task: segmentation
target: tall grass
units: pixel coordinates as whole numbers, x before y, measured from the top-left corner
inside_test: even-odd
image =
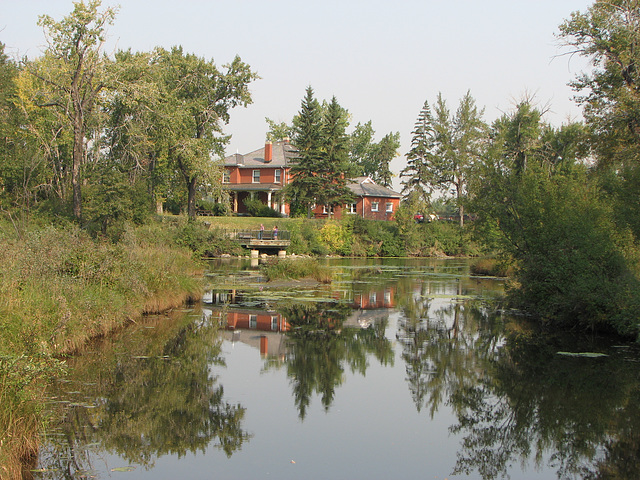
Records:
[[[317,281],[321,283],[331,283],[332,279],[331,269],[324,265],[320,265],[318,261],[311,258],[297,259],[283,258],[264,265],[262,270],[264,274],[269,281],[287,279],[294,279],[309,278]]]
[[[139,232],[128,231],[120,243],[92,239],[85,232],[75,228],[64,230],[48,227],[41,230],[27,233],[22,240],[0,235],[0,366],[0,478],[19,478],[20,464],[34,454],[37,443],[37,434],[43,422],[40,409],[47,381],[58,372],[59,365],[54,358],[81,350],[90,339],[106,335],[147,313],[164,311],[182,305],[186,300],[199,298],[202,292],[202,266],[196,262],[192,251],[169,244],[159,235],[140,236]]]

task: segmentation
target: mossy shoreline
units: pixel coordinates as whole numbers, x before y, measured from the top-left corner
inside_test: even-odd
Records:
[[[203,266],[188,248],[177,245],[170,237],[169,229],[163,227],[153,234],[150,228],[129,230],[116,242],[105,239],[94,239],[78,228],[45,227],[21,235],[2,235],[0,254],[0,480],[23,478],[24,469],[31,468],[36,460],[40,433],[46,425],[43,406],[47,386],[51,380],[64,374],[65,368],[62,359],[83,349],[91,340],[108,335],[149,314],[168,311],[200,298],[203,291]]]

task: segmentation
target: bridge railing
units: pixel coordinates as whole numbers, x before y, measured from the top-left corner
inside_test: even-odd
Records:
[[[242,241],[253,240],[290,240],[291,238],[290,231],[284,230],[278,230],[277,233],[270,229],[261,230],[257,229],[240,229],[228,231],[229,238]]]

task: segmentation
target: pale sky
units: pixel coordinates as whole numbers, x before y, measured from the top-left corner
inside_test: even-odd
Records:
[[[574,10],[586,11],[592,0],[295,0],[123,0],[119,2],[103,0],[103,7],[120,5],[115,24],[109,28],[108,52],[118,48],[149,52],[156,46],[182,45],[185,51],[215,61],[220,67],[238,55],[262,77],[251,85],[254,104],[233,111],[225,132],[233,135],[226,154],[247,153],[263,145],[267,128],[265,117],[289,123],[299,109],[306,87],[312,85],[318,100],[336,98],[352,115],[351,126],[371,120],[378,141],[388,132],[401,132],[400,156],[392,164],[393,173],[399,174],[410,146],[412,128],[425,99],[432,105],[440,91],[453,111],[467,89],[485,111],[485,120],[491,122],[512,107],[525,93],[534,94],[539,103],[551,107],[546,119],[555,125],[581,116],[567,83],[588,66],[584,60],[557,55],[563,52],[554,36],[559,26]],[[59,21],[73,10],[72,0],[0,0],[0,38],[10,56],[39,57],[44,47],[44,34],[37,25],[38,16],[46,13]]]

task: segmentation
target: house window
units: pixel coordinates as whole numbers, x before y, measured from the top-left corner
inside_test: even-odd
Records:
[[[271,328],[273,331],[277,331],[278,327],[278,317],[276,316],[272,316],[271,319]]]
[[[280,183],[281,181],[281,171],[280,169],[276,169],[275,172],[275,183]]]
[[[353,203],[348,206],[348,212],[349,214],[353,214],[357,213],[357,204],[355,203]]]
[[[330,211],[332,215],[334,212],[334,211],[333,207],[328,208],[326,204],[325,206],[324,204],[322,212],[324,214],[328,214]]]
[[[255,315],[251,314],[250,316],[249,314],[249,328],[252,329],[256,329],[257,327],[257,315]]]
[[[253,170],[253,183],[260,183],[260,170]]]
[[[230,183],[230,172],[227,170],[226,169],[223,173],[223,183]]]
[[[376,306],[377,304],[377,292],[374,291],[369,293],[369,305],[372,306]]]
[[[386,212],[388,213],[392,213],[393,211],[393,204],[391,203],[386,203]]]
[[[371,211],[374,212],[378,212],[379,210],[378,211],[379,206],[379,202],[372,202],[371,205]]]

